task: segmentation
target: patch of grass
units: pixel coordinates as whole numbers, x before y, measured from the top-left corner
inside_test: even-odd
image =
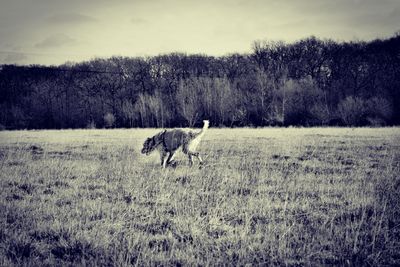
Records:
[[[351,129],[350,128],[271,129],[210,129],[199,147],[205,163],[201,170],[196,166],[190,168],[186,157],[182,154],[176,155],[176,167],[161,170],[157,153],[147,157],[139,154],[144,138],[156,133],[157,129],[139,130],[0,131],[0,214],[0,265],[231,265],[400,265],[400,175],[400,132],[398,128]]]

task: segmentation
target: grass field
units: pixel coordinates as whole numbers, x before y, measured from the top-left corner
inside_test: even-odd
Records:
[[[210,129],[199,146],[206,165],[201,170],[195,165],[191,169],[183,153],[177,154],[177,168],[160,169],[158,155],[142,156],[140,150],[144,139],[156,133],[157,129],[33,131],[0,132],[0,265],[118,265],[246,265],[400,265],[400,128],[357,129],[341,128],[267,128],[263,129]]]

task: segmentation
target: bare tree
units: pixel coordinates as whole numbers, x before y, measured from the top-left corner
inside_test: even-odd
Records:
[[[129,100],[124,100],[123,104],[122,105],[122,113],[125,119],[129,121],[129,126],[132,127],[133,127],[134,122],[135,118],[135,107],[133,103]]]
[[[191,128],[201,117],[201,101],[200,97],[201,91],[201,85],[197,79],[187,79],[185,80],[181,80],[179,84],[176,96],[177,101],[179,105],[179,110],[181,114],[185,119]]]

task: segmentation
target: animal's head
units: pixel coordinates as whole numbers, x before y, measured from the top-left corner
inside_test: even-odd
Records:
[[[165,130],[152,137],[146,139],[144,143],[143,142],[143,147],[141,151],[142,154],[144,154],[148,155],[153,151],[155,150],[162,140],[163,134],[167,131]]]

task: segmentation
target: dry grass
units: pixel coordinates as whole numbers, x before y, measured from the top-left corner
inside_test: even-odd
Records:
[[[2,189],[0,197],[0,265],[162,265],[219,265],[223,264],[236,265],[254,264],[265,265],[400,265],[400,175],[400,133],[399,128],[371,129],[311,128],[306,129],[210,129],[200,145],[206,163],[203,169],[189,168],[187,160],[182,154],[177,155],[178,164],[176,168],[161,170],[157,153],[145,158],[139,152],[144,138],[153,134],[158,130],[88,130],[0,132],[0,185]]]

